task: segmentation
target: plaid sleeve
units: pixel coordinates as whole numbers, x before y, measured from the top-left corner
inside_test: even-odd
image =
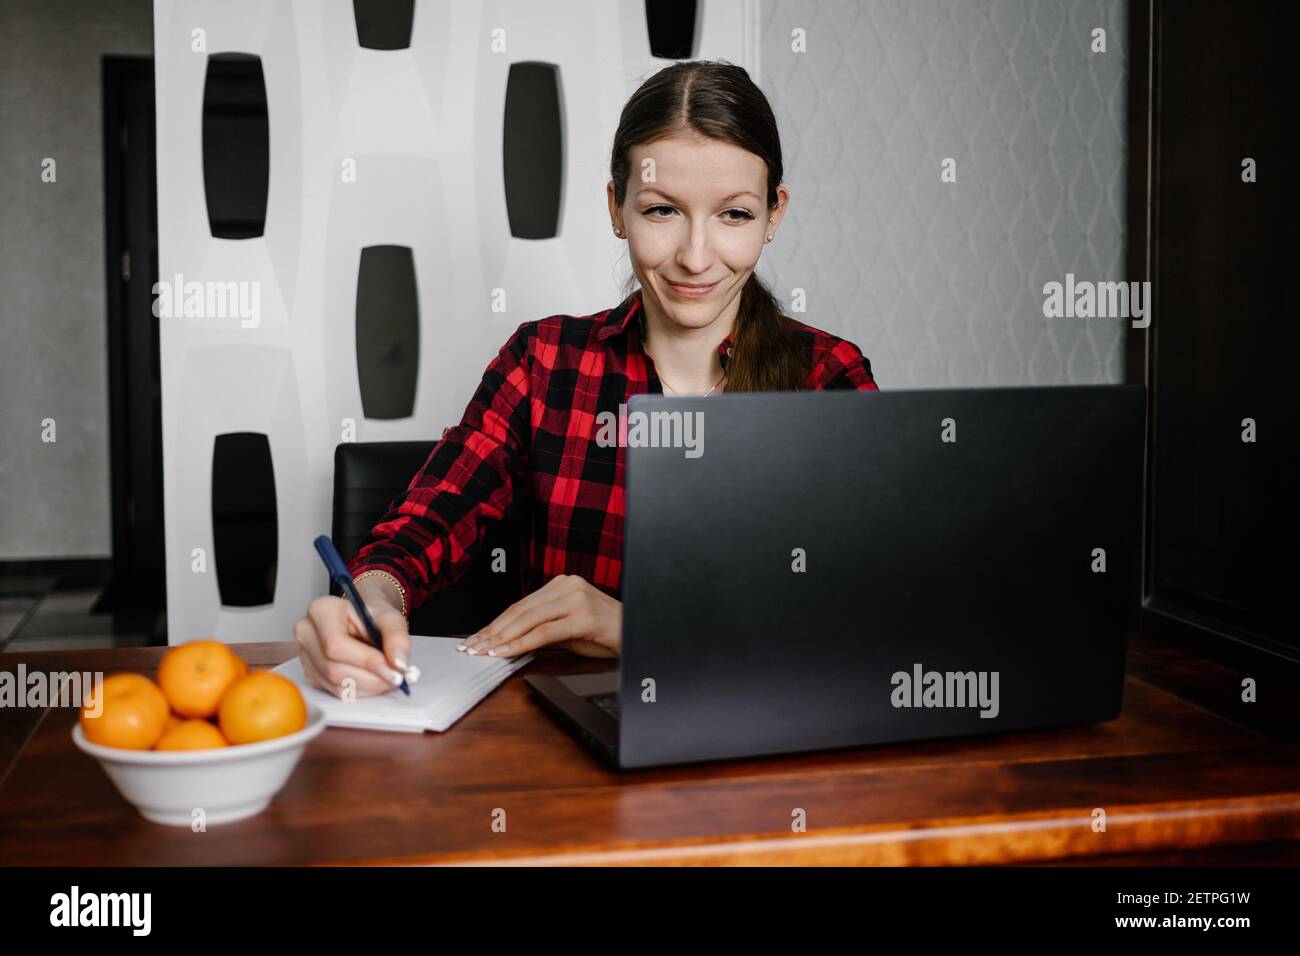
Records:
[[[407,589],[408,611],[420,605],[429,595],[456,582],[469,566],[483,541],[485,521],[501,520],[509,509],[528,455],[530,430],[529,393],[529,343],[536,333],[535,323],[525,323],[516,330],[489,365],[459,424],[447,430],[405,492],[392,501],[388,511],[371,530],[347,567],[354,576],[372,568],[392,573]]]
[[[816,388],[824,390],[878,390],[871,371],[870,363],[857,346],[846,340],[838,339],[821,357],[814,367],[811,377],[816,384]]]

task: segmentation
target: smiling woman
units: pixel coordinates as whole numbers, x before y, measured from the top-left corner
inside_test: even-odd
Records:
[[[754,271],[765,244],[773,241],[788,204],[778,129],[768,101],[742,68],[724,63],[689,62],[676,64],[651,77],[628,101],[615,134],[607,196],[616,235],[627,237],[633,272],[643,291],[649,340],[654,342],[657,371],[671,393],[699,393],[721,377],[721,387],[733,391],[797,390],[809,387],[806,358],[799,346],[796,330]],[[726,370],[714,368],[713,350],[729,333],[734,338]]]
[[[606,195],[614,233],[627,240],[632,272],[622,303],[588,316],[556,315],[521,324],[488,367],[459,425],[447,430],[417,475],[370,532],[348,565],[383,637],[383,653],[370,644],[356,615],[341,597],[318,597],[294,627],[307,680],[339,695],[347,685],[359,696],[390,691],[402,673],[413,684],[407,614],[432,594],[458,580],[479,553],[488,523],[523,508],[531,527],[524,550],[526,595],[460,646],[468,653],[512,656],[552,643],[589,656],[617,656],[620,650],[626,442],[611,440],[600,424],[618,416],[632,395],[823,389],[876,390],[869,363],[855,344],[786,316],[754,271],[764,247],[774,239],[790,198],[784,185],[779,133],[768,101],[742,68],[731,64],[692,61],[674,64],[648,79],[625,105],[614,139]]]

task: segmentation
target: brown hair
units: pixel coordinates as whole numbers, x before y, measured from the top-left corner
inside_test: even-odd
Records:
[[[613,143],[610,168],[616,206],[622,207],[630,174],[629,150],[683,130],[735,145],[761,157],[767,166],[767,205],[770,210],[778,204],[777,188],[784,174],[777,124],[767,99],[742,67],[721,60],[678,62],[654,74],[637,89],[623,109]],[[751,274],[741,292],[733,345],[727,367],[726,391],[806,390],[809,369],[791,320],[783,314],[778,301],[756,272]],[[624,283],[627,296],[636,290],[634,274]]]

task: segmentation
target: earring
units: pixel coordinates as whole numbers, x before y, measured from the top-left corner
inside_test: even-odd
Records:
[[[613,229],[614,233],[617,237],[622,238],[623,234],[616,225],[612,224]]]

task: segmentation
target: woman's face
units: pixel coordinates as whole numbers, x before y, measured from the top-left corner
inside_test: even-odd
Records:
[[[607,187],[611,218],[626,236],[633,270],[640,282],[647,307],[674,324],[689,328],[706,328],[726,311],[734,317],[740,291],[756,266],[768,234],[776,231],[788,201],[788,190],[778,186],[778,206],[770,211],[766,205],[767,169],[762,159],[738,146],[683,133],[631,149],[631,171],[622,208],[615,207],[612,181]],[[709,287],[693,294],[675,283]]]

